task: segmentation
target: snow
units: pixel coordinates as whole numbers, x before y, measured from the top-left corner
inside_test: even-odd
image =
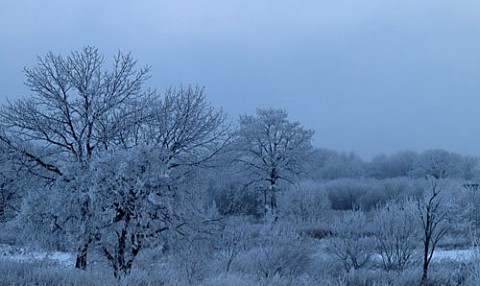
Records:
[[[61,252],[58,251],[52,252],[29,250],[24,248],[15,247],[3,244],[0,244],[0,259],[6,259],[21,262],[45,262],[73,269],[75,260],[75,255],[71,253]],[[442,261],[469,262],[477,258],[480,256],[479,249],[470,248],[468,249],[440,249],[436,250],[433,257],[433,261],[441,262]],[[325,250],[322,249],[317,251],[315,255],[318,259],[325,259]]]
[[[436,250],[433,255],[433,260],[447,260],[461,262],[471,261],[472,260],[479,257],[479,250],[474,248],[471,248],[467,249],[453,249],[449,250],[441,249]]]
[[[30,250],[23,248],[14,247],[4,244],[0,246],[0,258],[5,259],[21,262],[38,262],[40,261],[55,264],[60,266],[69,267],[74,267],[75,258],[74,254],[62,252],[57,251],[53,252],[40,251]]]

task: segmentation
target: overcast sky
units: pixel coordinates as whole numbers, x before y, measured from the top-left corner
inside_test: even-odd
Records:
[[[389,154],[404,150],[420,151],[432,148],[442,148],[463,154],[480,155],[480,0],[449,1],[439,0],[338,0],[294,1],[272,0],[124,1],[73,0],[39,1],[0,1],[0,102],[30,94],[23,84],[22,68],[34,66],[37,56],[43,56],[49,51],[64,54],[87,45],[96,46],[107,58],[119,50],[132,52],[140,63],[151,65],[153,70],[149,86],[162,90],[169,85],[198,84],[205,87],[210,101],[228,112],[234,121],[240,114],[253,113],[256,108],[271,107],[286,109],[293,119],[316,131],[313,145],[343,151],[353,151],[367,160],[380,153]]]

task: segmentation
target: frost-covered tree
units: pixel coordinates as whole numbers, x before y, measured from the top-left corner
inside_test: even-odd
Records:
[[[372,160],[368,165],[368,175],[376,178],[381,179],[397,177],[408,177],[414,175],[414,171],[419,155],[412,151],[402,151],[404,152],[399,152],[392,155],[388,156],[384,154],[376,156]]]
[[[240,117],[239,128],[236,133],[237,137],[238,149],[240,152],[240,157],[239,161],[251,171],[255,176],[252,181],[263,183],[264,198],[265,208],[274,211],[277,205],[276,198],[277,185],[281,180],[291,182],[293,176],[301,172],[305,162],[312,150],[311,139],[314,131],[303,128],[298,122],[291,122],[286,111],[274,109],[258,109],[255,115],[245,115]]]
[[[191,182],[201,168],[218,166],[218,156],[229,142],[229,127],[226,123],[226,116],[222,111],[211,106],[207,100],[203,89],[191,87],[167,90],[163,97],[153,97],[152,93],[142,92],[140,83],[146,79],[147,69],[136,73],[125,71],[129,76],[133,76],[138,81],[123,100],[115,100],[116,94],[96,94],[95,90],[82,94],[80,89],[72,91],[72,100],[54,105],[69,111],[55,110],[47,115],[64,124],[53,125],[53,129],[42,138],[33,141],[34,146],[39,146],[46,154],[38,152],[36,148],[25,148],[30,139],[43,134],[43,129],[36,130],[32,126],[22,138],[19,126],[10,127],[3,138],[6,145],[48,174],[53,183],[48,189],[42,188],[28,197],[23,214],[23,222],[32,229],[36,229],[47,237],[51,234],[60,242],[62,237],[68,240],[57,245],[70,249],[73,245],[78,251],[76,266],[85,269],[89,247],[102,242],[102,251],[114,267],[116,276],[128,273],[134,252],[125,250],[125,243],[133,243],[129,227],[125,228],[130,237],[126,240],[122,235],[113,243],[110,239],[120,225],[129,225],[135,217],[124,208],[140,210],[150,204],[146,198],[130,192],[137,187],[136,183],[145,181],[147,175],[158,182],[157,186],[147,186],[140,194],[149,194],[162,192],[162,202],[171,207],[165,200],[175,196],[175,202],[185,204],[174,206],[175,212],[165,211],[171,224],[179,216],[184,223],[195,212],[182,197],[191,196],[201,188],[197,187],[187,190],[186,186],[192,187]],[[100,226],[97,220],[102,214],[110,212],[125,213],[112,219],[112,227],[107,228],[105,223]],[[162,220],[145,213],[142,217],[143,229]],[[131,61],[130,56],[115,58],[115,71],[123,63]],[[4,107],[14,114],[17,107],[22,105],[24,101]],[[92,53],[97,55],[97,51],[88,48],[83,51],[86,61]],[[155,172],[141,171],[149,166],[155,166]],[[110,180],[119,176],[124,183]],[[71,57],[83,59],[76,52]],[[147,157],[147,163],[137,161]],[[128,172],[119,167],[129,166]],[[44,103],[48,106],[50,98],[46,98]],[[108,247],[103,243],[110,237]],[[49,60],[63,60],[49,56]],[[16,145],[13,140],[25,143]],[[102,176],[102,184],[96,179]],[[64,142],[52,143],[53,139]],[[155,237],[151,232],[146,237]],[[122,70],[130,68],[126,65]],[[117,192],[115,197],[111,192]]]
[[[465,226],[469,229],[470,235],[474,245],[477,246],[479,242],[478,237],[478,231],[480,227],[480,183],[467,183],[462,186],[459,190],[456,202],[456,206],[455,208],[458,213],[460,217],[459,219],[463,222],[462,226]]]
[[[49,53],[44,57],[39,57],[37,65],[32,68],[25,68],[26,84],[33,93],[30,97],[11,102],[1,107],[0,122],[5,127],[0,136],[1,142],[17,153],[31,166],[31,170],[41,169],[42,177],[54,181],[60,177],[64,180],[74,180],[76,174],[69,171],[70,178],[65,177],[67,170],[72,168],[71,164],[79,164],[86,168],[91,157],[97,152],[108,149],[120,141],[118,137],[122,132],[121,128],[131,128],[123,123],[142,107],[139,103],[147,104],[151,94],[143,89],[143,85],[149,76],[149,67],[136,68],[136,62],[130,54],[119,53],[114,57],[111,68],[107,68],[103,57],[96,48],[86,47],[79,51],[75,51],[66,57]],[[86,249],[80,249],[76,267],[86,268]]]
[[[455,178],[463,178],[469,180],[476,176],[476,169],[478,165],[478,158],[465,156],[465,157],[458,154],[439,149],[435,149],[431,150],[428,150],[420,154],[417,160],[414,172],[415,175],[423,177],[432,177],[436,179]]]
[[[341,153],[326,149],[316,149],[309,158],[309,162],[311,165],[309,173],[313,178],[321,180],[332,180],[340,178],[362,178],[365,174],[365,164],[359,156],[353,152],[347,153]]]
[[[417,216],[421,224],[421,233],[423,248],[423,261],[422,284],[427,285],[428,283],[428,271],[435,251],[439,243],[445,236],[449,230],[448,221],[449,209],[442,192],[442,188],[439,184],[439,180],[433,177],[429,177],[427,190],[423,199],[417,202]]]

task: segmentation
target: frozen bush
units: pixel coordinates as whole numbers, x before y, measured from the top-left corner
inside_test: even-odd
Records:
[[[197,285],[214,272],[213,265],[214,265],[213,248],[210,240],[200,237],[195,237],[191,238],[188,238],[183,241],[178,242],[170,258],[170,264],[175,270],[173,277],[176,277],[176,282],[180,285]]]
[[[248,226],[244,219],[238,217],[234,217],[228,220],[226,225],[225,225],[220,238],[217,244],[216,243],[217,250],[213,256],[220,262],[222,270],[228,273],[232,265],[238,258],[241,252],[244,251],[247,245],[247,240]]]
[[[361,211],[350,211],[342,217],[338,218],[333,227],[334,235],[329,241],[329,251],[331,256],[343,264],[344,269],[348,272],[353,269],[356,270],[366,267],[371,262],[373,254],[374,243],[373,239],[370,235],[370,230],[371,226],[367,223],[366,215]]]
[[[220,214],[226,216],[233,216],[244,215],[260,217],[263,214],[264,208],[262,200],[258,190],[244,186],[241,182],[230,182],[212,186],[213,198],[212,198],[216,205]]]
[[[374,179],[341,179],[325,183],[325,188],[333,210],[351,210],[360,207],[365,210],[370,210],[391,200],[412,196],[416,197],[420,197],[423,192],[422,186],[418,180],[406,178],[395,178],[391,179],[380,180]]]
[[[326,192],[323,186],[319,183],[311,181],[305,181],[285,191],[278,194],[278,212],[279,216],[298,223],[316,223],[323,220],[328,211],[331,209],[329,200]]]
[[[333,150],[321,149],[316,149],[313,153],[310,159],[313,171],[309,171],[314,178],[322,180],[333,180],[341,178],[362,178],[365,174],[365,164],[357,154],[353,153],[339,153]]]
[[[381,258],[384,270],[403,270],[414,262],[414,253],[419,241],[419,229],[417,225],[415,214],[415,204],[411,201],[402,201],[400,202],[391,202],[387,204],[382,208],[377,210],[374,217],[374,226],[376,237],[376,248]]]
[[[244,252],[240,255],[236,266],[236,270],[246,273],[255,273],[259,279],[268,279],[276,275],[283,277],[296,277],[300,276],[306,272],[311,262],[311,246],[307,239],[301,237],[295,230],[275,226],[273,227],[266,227],[259,232],[259,240],[256,246]]]

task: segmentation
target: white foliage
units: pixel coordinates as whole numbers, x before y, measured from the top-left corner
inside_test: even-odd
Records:
[[[371,226],[368,222],[365,214],[361,211],[350,211],[335,221],[333,228],[334,236],[329,241],[329,254],[343,264],[344,268],[347,272],[351,270],[357,270],[366,267],[372,261],[374,246],[374,241],[370,234]]]
[[[376,235],[376,248],[381,257],[383,266],[385,270],[398,270],[402,271],[414,262],[419,260],[415,257],[416,253],[416,249],[419,245],[419,227],[418,229],[415,213],[415,205],[411,200],[396,202],[390,202],[376,212],[374,219],[374,227]]]

